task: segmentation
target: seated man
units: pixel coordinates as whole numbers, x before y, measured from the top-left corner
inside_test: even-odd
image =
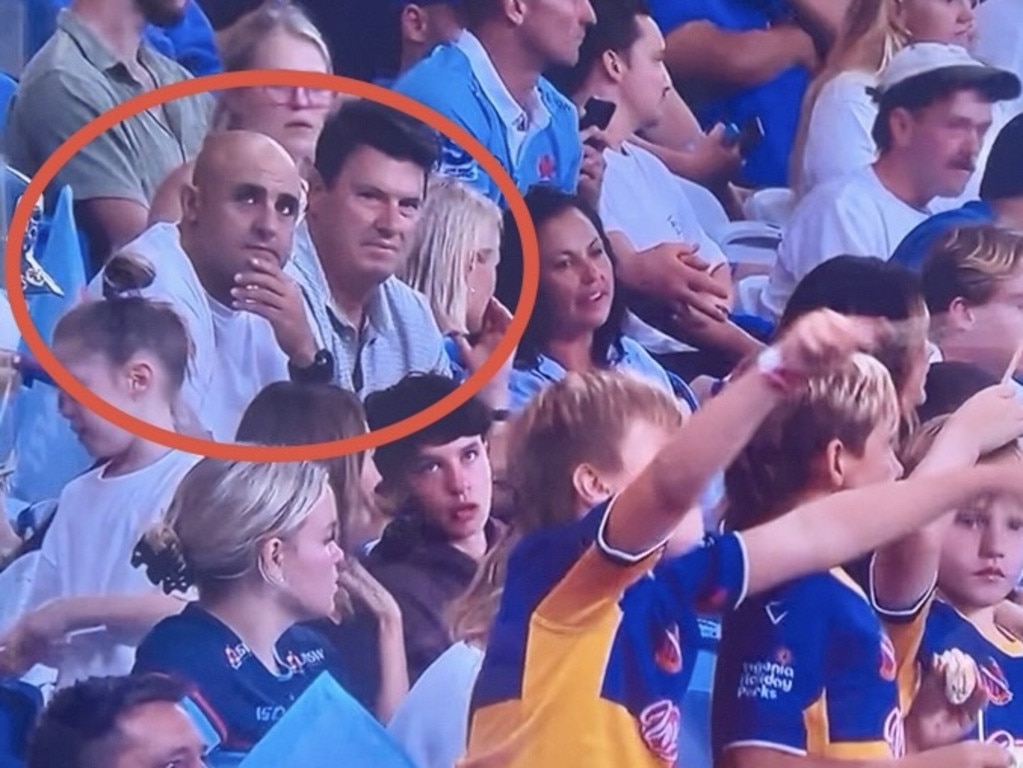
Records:
[[[924,261],[921,282],[931,318],[931,340],[937,347],[943,360],[972,364],[1001,379],[1014,359],[1016,367],[1011,373],[1015,377],[1023,373],[1023,364],[1014,356],[1023,343],[1023,235],[985,226],[954,230],[942,239]],[[1023,387],[1017,382],[1018,395],[1023,399]]]
[[[462,5],[467,28],[454,42],[441,46],[398,80],[394,89],[431,107],[471,132],[500,162],[523,193],[535,184],[550,183],[567,192],[576,191],[584,151],[578,133],[578,111],[541,76],[549,67],[575,65],[585,29],[596,20],[589,2],[551,3],[544,0],[523,0],[516,9],[496,0],[474,0]],[[465,150],[448,143],[443,154],[442,170],[476,186],[497,202],[502,197],[495,181],[488,177]]]
[[[694,346],[721,360],[720,375],[761,345],[727,319],[731,306],[731,271],[720,248],[703,229],[679,179],[655,155],[635,143],[636,132],[656,124],[664,115],[671,84],[663,64],[664,41],[643,0],[592,0],[598,20],[585,37],[578,64],[557,81],[581,108],[592,96],[617,105],[604,134],[606,167],[600,199],[600,214],[613,245],[622,283],[634,292],[633,308],[655,328],[633,315],[625,330],[653,353],[673,357],[662,361],[685,377],[694,371],[677,369],[677,353],[690,357]]]
[[[439,145],[438,134],[423,124],[395,110],[365,99],[345,103],[325,124],[317,144],[307,218],[297,231],[292,268],[300,283],[318,335],[331,360],[324,363],[339,386],[360,395],[391,386],[411,372],[435,372],[447,375],[450,369],[441,334],[426,299],[394,276],[408,255],[411,235],[419,218],[429,175],[437,160]]]
[[[205,745],[182,704],[186,691],[183,686],[162,674],[111,678],[94,678],[58,692],[41,717],[32,740],[27,768],[139,768],[153,766],[174,766],[178,768],[203,768]]]
[[[184,214],[180,224],[160,223],[151,227],[123,250],[148,262],[156,273],[151,285],[140,292],[146,297],[169,302],[185,320],[194,347],[192,366],[183,391],[185,401],[202,428],[218,440],[232,440],[245,407],[265,385],[288,378],[329,380],[333,369],[325,349],[321,356],[303,304],[300,288],[282,269],[290,254],[302,189],[297,168],[283,147],[264,135],[239,130],[210,135],[196,161],[192,184],[183,193]],[[94,295],[100,295],[103,273],[89,286]]]
[[[838,255],[873,256],[888,260],[904,237],[931,214],[929,206],[936,197],[958,197],[975,171],[984,136],[992,122],[992,103],[1016,97],[1020,92],[1020,80],[1012,73],[985,66],[958,47],[934,43],[918,43],[901,50],[881,75],[878,89],[879,111],[873,132],[880,158],[871,166],[816,188],[802,199],[790,219],[762,303],[769,313],[780,316],[797,282],[817,265]]]
[[[478,563],[503,534],[506,527],[491,517],[494,478],[488,447],[494,415],[482,401],[475,397],[448,416],[413,435],[377,448],[373,457],[382,478],[380,489],[400,509],[364,562],[372,575],[394,596],[402,611],[410,684],[451,644],[446,614],[449,603],[464,592],[474,578]],[[389,389],[372,394],[366,401],[367,420],[371,429],[379,429],[409,418],[454,392],[458,385],[442,376],[409,376]]]
[[[34,175],[55,149],[81,128],[110,109],[138,95],[191,77],[186,70],[142,41],[145,22],[167,25],[177,22],[185,11],[185,0],[76,0],[58,16],[58,30],[26,66],[8,118],[6,145],[11,165],[28,175]],[[50,191],[69,184],[77,202],[76,217],[88,236],[93,263],[100,268],[112,250],[133,239],[145,229],[151,197],[169,172],[195,156],[207,131],[212,101],[208,93],[169,101],[128,118],[80,149],[58,173]]]
[[[933,247],[952,230],[963,226],[992,224],[1004,229],[1023,230],[1023,178],[1018,170],[1023,166],[1023,115],[1019,115],[1004,126],[993,144],[980,188],[980,199],[966,204],[960,208],[936,214],[919,225],[905,237],[891,259],[917,271]]]

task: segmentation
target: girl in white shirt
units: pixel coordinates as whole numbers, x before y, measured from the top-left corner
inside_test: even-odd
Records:
[[[62,392],[59,411],[98,465],[69,483],[62,492],[53,522],[44,538],[28,603],[28,610],[0,641],[0,671],[19,675],[40,661],[58,669],[58,685],[68,685],[84,677],[127,674],[134,661],[134,646],[158,620],[179,611],[184,603],[158,593],[131,564],[131,554],[143,532],[158,518],[180,480],[198,458],[153,443],[108,422]],[[153,277],[149,264],[121,254],[107,266],[103,300],[84,303],[63,317],[54,331],[53,350],[59,361],[80,383],[118,409],[153,426],[174,431],[178,423],[175,413],[189,358],[190,342],[183,322],[172,309],[136,295]]]

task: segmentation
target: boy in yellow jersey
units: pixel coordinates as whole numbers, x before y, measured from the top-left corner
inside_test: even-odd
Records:
[[[472,701],[468,750],[462,766],[672,766],[677,759],[688,654],[683,629],[698,610],[725,609],[788,579],[844,562],[939,516],[947,500],[955,501],[992,486],[1023,495],[1023,480],[974,467],[924,482],[891,483],[814,502],[758,529],[711,538],[685,554],[662,560],[665,542],[683,525],[709,478],[730,462],[763,421],[777,406],[805,386],[807,379],[845,363],[852,352],[870,342],[868,325],[824,311],[803,318],[745,374],[741,375],[679,431],[638,420],[620,444],[607,451],[618,459],[610,470],[579,463],[562,483],[570,482],[582,507],[580,520],[527,534],[509,558],[506,585]],[[571,408],[577,377],[569,376],[538,398],[561,398]],[[554,431],[549,440],[549,452],[568,450]]]

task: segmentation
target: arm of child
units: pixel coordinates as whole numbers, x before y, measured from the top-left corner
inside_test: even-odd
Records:
[[[937,437],[932,448],[912,474],[913,478],[936,478],[949,471],[972,466],[980,456],[1023,435],[1023,406],[1009,386],[998,385],[984,390],[972,397],[951,416]],[[872,600],[883,613],[904,613],[920,605],[922,599],[933,587],[936,579],[942,543],[951,518],[947,514],[940,519],[879,550],[872,564]],[[946,511],[953,511],[953,505],[946,505]]]
[[[714,474],[729,464],[752,436],[759,425],[784,396],[784,389],[775,382],[776,376],[766,375],[756,366],[732,383],[704,408],[698,411],[634,481],[625,488],[612,504],[601,531],[601,538],[606,552],[625,562],[635,562],[661,546],[682,521]],[[806,377],[845,358],[869,341],[874,327],[870,324],[823,310],[807,316],[779,341],[776,350],[783,376]]]
[[[1012,761],[1009,751],[997,744],[977,742],[962,742],[950,746],[897,759],[893,758],[860,761],[804,755],[794,755],[775,750],[758,747],[744,747],[726,752],[719,768],[1010,768]]]
[[[946,473],[936,477],[924,477],[879,484],[834,494],[805,504],[785,515],[743,533],[749,561],[749,593],[754,594],[804,574],[820,571],[845,563],[936,519],[950,509],[967,503],[978,495],[991,492],[1023,496],[1023,473],[1006,473],[998,467],[980,466]]]

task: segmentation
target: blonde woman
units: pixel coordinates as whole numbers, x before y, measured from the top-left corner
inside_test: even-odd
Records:
[[[876,147],[871,133],[878,109],[870,92],[877,84],[878,76],[898,50],[909,42],[939,42],[968,46],[972,40],[976,0],[853,0],[847,11],[844,26],[823,70],[812,83],[804,98],[800,124],[790,161],[790,184],[799,195],[804,195],[819,184],[865,167],[876,159]]]
[[[206,458],[184,477],[162,522],[147,534],[136,551],[135,561],[146,566],[149,578],[169,593],[197,589],[198,598],[179,615],[160,622],[143,641],[137,653],[134,673],[157,672],[179,676],[193,687],[197,704],[221,732],[221,748],[230,752],[247,752],[321,673],[326,672],[341,680],[339,665],[328,643],[312,630],[295,625],[333,615],[343,555],[337,543],[338,521],[335,497],[326,469],[315,463],[243,463]]]
[[[334,91],[290,86],[264,86],[248,88],[236,88],[222,92],[213,121],[214,130],[249,130],[262,133],[279,142],[293,158],[305,179],[311,169],[317,141],[327,115],[338,97]],[[333,67],[329,49],[320,32],[301,8],[288,2],[270,0],[219,35],[219,41],[225,72],[259,69],[276,69],[324,73],[332,73]],[[151,205],[150,223],[161,221],[177,222],[181,216],[180,197],[182,187],[191,183],[193,164],[188,162],[171,173],[158,190]]]
[[[460,340],[483,333],[489,314],[495,312],[493,297],[496,285],[502,230],[502,214],[497,205],[469,186],[450,178],[436,178],[430,182],[422,215],[411,246],[409,257],[402,280],[426,296],[430,303],[439,326],[447,339],[446,348],[458,374],[464,377],[467,366]]]

